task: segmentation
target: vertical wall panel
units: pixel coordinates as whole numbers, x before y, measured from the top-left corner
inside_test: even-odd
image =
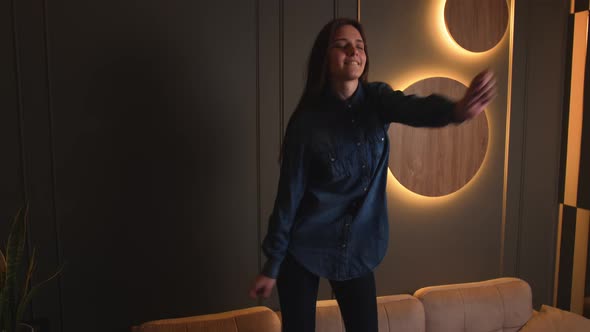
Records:
[[[524,98],[526,94],[526,84],[522,78],[526,70],[526,53],[516,50],[518,45],[525,42],[528,37],[526,29],[521,28],[528,26],[529,12],[526,8],[527,3],[520,1],[510,3],[511,21],[510,70],[511,74],[509,100],[509,118],[507,118],[507,140],[505,150],[506,159],[505,164],[504,219],[504,237],[502,263],[502,276],[516,276],[518,272],[518,257],[521,222],[521,203],[523,199],[521,189],[523,172],[522,167],[524,158],[522,149],[525,125]],[[519,28],[517,34],[516,27],[517,23]],[[509,148],[513,146],[519,148]]]
[[[567,35],[567,56],[565,68],[566,74],[564,85],[564,112],[561,137],[563,150],[561,158],[560,192],[563,196],[563,202],[577,211],[573,257],[556,257],[560,263],[556,269],[557,275],[572,278],[566,281],[560,279],[557,283],[557,299],[562,301],[556,301],[558,305],[563,305],[564,293],[570,293],[570,304],[567,308],[573,312],[584,315],[585,290],[590,278],[587,274],[588,254],[589,247],[588,232],[589,210],[584,209],[589,191],[586,187],[589,178],[587,174],[590,157],[588,153],[588,128],[584,128],[590,123],[584,113],[588,108],[588,94],[585,90],[588,80],[588,45],[587,41],[588,23],[588,9],[569,14]],[[565,258],[566,262],[571,261],[573,266],[562,266],[560,258]],[[557,238],[557,243],[572,240],[567,238]],[[571,254],[558,252],[559,255]],[[566,268],[566,271],[561,271],[562,267]]]
[[[538,307],[544,303],[551,303],[553,292],[556,233],[558,214],[558,187],[563,89],[565,60],[567,17],[568,7],[566,2],[553,0],[535,1],[516,1],[514,41],[513,88],[511,104],[511,113],[517,121],[511,123],[510,159],[508,165],[508,174],[515,173],[517,177],[509,178],[508,186],[506,226],[517,237],[517,245],[515,251],[505,253],[515,265],[515,275],[529,282],[532,286],[534,307]],[[511,204],[515,198],[519,204]],[[515,154],[521,156],[512,159]]]
[[[127,331],[130,325],[151,319],[199,314],[233,309],[252,305],[246,294],[258,266],[256,139],[256,7],[254,1],[193,2],[189,1],[146,1],[140,5],[115,1],[99,2],[50,1],[49,14],[50,50],[55,141],[57,212],[62,232],[63,253],[67,266],[64,276],[64,330]]]
[[[573,269],[571,295],[571,306],[570,308],[572,312],[582,315],[584,311],[585,293],[585,287],[587,275],[586,274],[588,256],[587,258],[587,253],[589,245],[588,237],[590,229],[590,211],[578,208],[576,210],[576,220],[573,262]]]
[[[572,277],[574,260],[574,247],[576,228],[576,208],[571,206],[563,205],[563,217],[562,221],[560,257],[558,294],[557,297],[557,307],[565,310],[569,310],[571,301]]]
[[[564,136],[567,141],[567,157],[565,168],[564,203],[573,206],[577,205],[578,186],[580,171],[581,150],[583,113],[584,87],[584,83],[587,42],[586,34],[588,23],[588,15],[586,11],[575,15],[574,22],[571,67],[571,82],[569,90],[569,114],[567,136]]]
[[[36,260],[39,264],[33,279],[34,284],[43,281],[56,272],[60,266],[59,247],[54,209],[52,140],[48,85],[46,47],[45,32],[46,34],[44,2],[35,0],[16,1],[15,11],[17,26],[18,52],[21,80],[22,106],[23,170],[29,208],[29,232],[30,248],[36,248]],[[33,300],[32,305],[35,320],[39,322],[41,329],[61,330],[61,304],[60,281],[56,279],[44,286]]]
[[[268,219],[272,211],[277,190],[279,171],[279,152],[282,139],[281,96],[281,72],[283,62],[280,58],[282,54],[281,46],[282,18],[282,6],[281,1],[271,0],[260,0],[259,5],[259,71],[260,83],[258,93],[260,97],[260,117],[259,121],[260,135],[260,190],[259,241],[260,246],[268,228]],[[278,308],[278,297],[275,289],[272,299],[265,304],[274,308]],[[260,249],[259,269],[261,269],[266,259]]]
[[[17,209],[23,205],[24,195],[22,176],[20,126],[19,114],[20,110],[19,105],[18,75],[17,60],[15,56],[15,42],[13,14],[14,1],[3,1],[0,5],[0,62],[1,66],[0,79],[0,103],[2,110],[0,114],[0,151],[3,157],[0,167],[0,244],[6,241],[12,216],[16,213]]]
[[[357,19],[358,13],[358,8],[360,0],[336,0],[337,12],[337,16],[340,17],[345,17]]]
[[[581,145],[580,149],[582,152],[580,159],[578,184],[577,207],[585,209],[590,209],[590,153],[587,152],[590,151],[590,88],[587,87],[590,85],[590,43],[586,39],[586,50],[584,86],[585,86],[583,98],[583,113],[587,116],[583,116],[582,122]],[[588,10],[586,13],[587,23],[588,25]]]

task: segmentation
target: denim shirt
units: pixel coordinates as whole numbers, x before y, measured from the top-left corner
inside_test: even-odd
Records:
[[[286,132],[277,195],[262,248],[267,258],[261,274],[277,279],[281,263],[287,253],[313,274],[333,280],[345,280],[359,277],[372,271],[382,260],[386,252],[389,237],[386,194],[389,156],[388,128],[392,121],[414,126],[440,127],[453,122],[454,103],[438,95],[422,98],[392,90],[390,86],[384,83],[359,84],[357,91],[347,100],[340,100],[328,92],[312,106],[296,111],[290,120]]]

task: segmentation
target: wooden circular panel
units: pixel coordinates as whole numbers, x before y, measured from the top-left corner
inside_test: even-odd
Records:
[[[483,111],[475,118],[458,125],[451,125],[441,128],[417,128],[395,123],[391,124],[389,131],[391,147],[389,166],[396,178],[403,186],[416,193],[426,196],[443,196],[454,192],[461,188],[472,179],[479,169],[485,157],[488,141],[488,124],[486,115]],[[435,93],[446,96],[454,100],[459,100],[464,94],[467,88],[462,84],[452,79],[436,77],[419,81],[407,88],[404,93],[425,96]]]
[[[486,51],[494,47],[502,38],[508,26],[508,6],[506,0],[447,0],[445,4],[444,15],[447,29],[452,38],[462,47],[473,52],[481,52]]]

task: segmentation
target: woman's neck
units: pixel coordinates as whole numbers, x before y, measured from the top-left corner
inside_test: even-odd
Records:
[[[349,81],[331,81],[331,89],[335,96],[342,100],[346,100],[352,96],[356,90],[358,86],[359,82],[358,80],[353,80]]]

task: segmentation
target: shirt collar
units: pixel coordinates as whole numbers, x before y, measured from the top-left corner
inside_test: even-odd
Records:
[[[359,105],[364,101],[365,97],[365,90],[362,83],[359,79],[359,83],[356,90],[351,97],[345,100],[341,100],[338,96],[336,96],[332,90],[328,87],[325,92],[324,95],[330,106],[332,106],[336,109],[350,109],[354,108]]]

